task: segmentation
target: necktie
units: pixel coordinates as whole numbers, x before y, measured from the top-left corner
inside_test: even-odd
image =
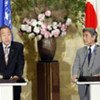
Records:
[[[91,54],[92,56],[91,52],[91,48],[89,48],[88,51],[88,65],[89,65],[91,58]]]
[[[5,59],[6,65],[8,62],[8,53],[9,55],[8,47],[5,47]]]

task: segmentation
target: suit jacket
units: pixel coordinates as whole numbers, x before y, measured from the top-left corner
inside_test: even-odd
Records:
[[[1,42],[0,45],[0,73],[2,73],[3,77],[8,79],[12,76],[16,75],[20,77],[21,77],[23,73],[24,61],[23,49],[23,45],[21,43],[15,42],[11,42],[10,51],[8,57],[8,64],[6,65],[4,56],[4,52],[3,47]]]
[[[73,75],[82,76],[92,76],[98,74],[100,74],[100,46],[96,44],[96,45],[92,53],[92,57],[91,58],[89,66],[88,63],[88,50],[86,46],[83,47],[77,50],[76,57],[73,65],[72,72]],[[89,86],[87,85],[79,85],[78,87],[80,96],[80,100],[89,100],[89,92],[88,94],[89,90]]]
[[[89,66],[88,65],[88,50],[86,46],[85,46],[82,48],[78,49],[75,60],[73,66],[72,73],[73,75],[77,75],[81,76],[79,75],[84,76],[92,76],[98,74],[100,74],[100,46],[96,44],[96,45],[93,51]]]

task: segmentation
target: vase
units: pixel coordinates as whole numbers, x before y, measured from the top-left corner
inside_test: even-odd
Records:
[[[44,38],[38,41],[38,49],[39,55],[41,59],[41,61],[52,61],[54,57],[56,49],[56,42],[55,38]]]

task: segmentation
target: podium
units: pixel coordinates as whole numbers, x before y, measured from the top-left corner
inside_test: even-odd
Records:
[[[16,81],[7,80],[0,79],[0,100],[13,100],[13,86],[24,86],[28,84],[25,82],[20,83],[22,82],[19,83],[14,82]]]
[[[84,77],[80,78],[78,82],[76,83],[80,85],[84,84],[88,84],[90,87],[90,100],[100,100],[100,76],[98,77],[99,76],[95,76],[91,77]]]
[[[37,94],[38,100],[60,100],[60,91],[59,86],[60,88],[59,84],[60,86],[59,81],[59,62],[57,61],[51,61],[53,62],[45,61],[47,62],[42,61],[38,61],[37,64],[37,89],[38,87],[37,92]]]

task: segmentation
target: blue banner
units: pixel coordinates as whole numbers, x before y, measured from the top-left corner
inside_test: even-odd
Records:
[[[6,25],[10,28],[12,28],[12,20],[11,11],[10,0],[0,0],[0,27],[4,25]]]

